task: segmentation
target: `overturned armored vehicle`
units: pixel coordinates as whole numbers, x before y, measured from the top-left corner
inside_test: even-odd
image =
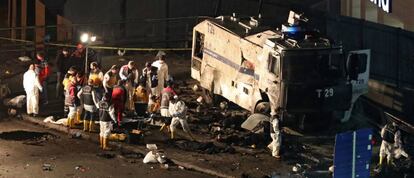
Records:
[[[342,54],[342,46],[337,46],[330,40],[320,35],[318,31],[307,28],[308,20],[301,15],[290,11],[288,23],[282,25],[282,29],[274,29],[259,26],[260,21],[253,18],[239,18],[235,16],[222,16],[212,19],[205,20],[194,27],[193,34],[192,59],[191,76],[200,82],[201,86],[212,93],[220,95],[245,109],[255,112],[268,112],[270,107],[271,114],[283,117],[287,115],[294,116],[304,116],[316,113],[326,113],[339,115],[342,120],[349,119],[353,104],[357,98],[368,91],[368,86],[370,55],[370,50],[352,51],[346,55]]]

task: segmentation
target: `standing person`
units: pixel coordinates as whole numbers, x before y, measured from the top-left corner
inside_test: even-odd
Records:
[[[67,90],[66,89],[65,98],[65,106],[66,104],[69,108],[69,112],[67,118],[67,124],[69,128],[74,128],[76,116],[77,116],[77,108],[80,104],[80,102],[77,96],[78,89],[77,86],[77,81],[76,79],[72,79],[71,81],[70,79],[70,83]]]
[[[272,139],[272,141],[270,145],[270,147],[272,151],[272,156],[276,158],[276,159],[280,159],[280,149],[282,140],[280,126],[280,122],[279,118],[276,117],[278,116],[272,116],[271,118],[271,122],[270,135]]]
[[[125,81],[125,86],[127,90],[127,100],[126,105],[128,110],[130,111],[134,111],[134,107],[133,96],[136,83],[137,85],[138,83],[139,77],[139,73],[135,66],[135,62],[133,61],[129,61],[128,64],[121,67],[119,73],[120,78]]]
[[[111,100],[114,107],[115,112],[117,119],[117,121],[118,129],[121,125],[123,112],[125,108],[125,103],[127,99],[127,91],[125,87],[124,88],[125,81],[121,80],[119,80],[116,86],[113,88]]]
[[[159,96],[159,94],[157,95],[156,91],[156,87],[158,84],[157,72],[157,68],[151,65],[152,63],[147,61],[145,66],[146,66],[143,70],[142,76],[144,81],[145,81],[145,86],[147,90],[149,97],[149,103],[148,101],[149,111],[150,109],[151,111],[150,106],[155,105],[155,103],[157,96]]]
[[[105,90],[105,93],[110,93],[108,94],[112,95],[112,91],[114,86],[116,85],[118,80],[117,76],[118,68],[116,65],[113,65],[110,70],[105,73],[103,81],[103,86]]]
[[[36,74],[34,70],[35,70],[35,66],[32,64],[31,66],[30,64],[28,71],[25,72],[23,76],[23,86],[26,93],[27,110],[27,114],[31,115],[35,117],[38,115],[39,109],[38,104],[39,106],[39,90],[40,92],[42,91],[42,87]]]
[[[171,114],[172,120],[170,126],[171,135],[171,139],[174,139],[174,133],[178,124],[182,124],[181,125],[184,131],[185,132],[190,136],[193,141],[194,139],[190,129],[187,120],[187,107],[184,102],[185,101],[179,100],[179,99],[177,95],[175,95],[169,100],[171,101],[169,105],[169,113]]]
[[[93,81],[92,84],[94,87],[101,87],[104,79],[104,77],[103,73],[99,67],[97,62],[92,62],[90,65],[90,69],[89,80],[91,80]]]
[[[97,105],[97,107],[99,110],[100,131],[100,135],[99,133],[100,139],[100,147],[104,150],[112,150],[108,147],[108,143],[111,132],[112,124],[111,125],[112,118],[111,113],[113,112],[114,108],[109,102],[109,94],[105,94],[102,99]]]
[[[157,93],[156,88],[158,84],[157,68],[153,66],[151,62],[146,62],[145,66],[147,66],[143,69],[143,73],[142,75],[146,83],[145,84],[148,91],[150,91],[149,94],[150,95],[160,96],[158,95],[161,93]]]
[[[392,122],[387,124],[382,128],[381,133],[382,142],[380,147],[379,160],[379,166],[382,166],[385,156],[387,159],[387,165],[390,166],[392,162],[394,155],[395,150],[401,148],[402,148],[401,133],[399,129],[397,124],[394,122]]]
[[[77,66],[75,67],[79,69],[79,71],[83,71],[85,68],[85,61],[86,51],[84,45],[80,44],[79,43],[76,47],[76,48],[71,55],[70,60],[70,66]]]
[[[148,101],[149,99],[145,88],[143,83],[141,82],[139,82],[139,83],[135,90],[134,94],[135,110],[137,115],[140,116],[144,116],[146,113],[148,106]]]
[[[169,109],[170,99],[171,97],[177,95],[175,91],[173,89],[173,85],[171,81],[168,81],[167,84],[166,89],[165,87],[161,93],[161,106],[160,108],[161,116],[166,117],[171,117],[170,112],[169,114]]]
[[[38,74],[39,80],[42,85],[43,91],[42,90],[41,96],[42,104],[46,105],[47,103],[48,105],[48,95],[47,91],[48,79],[50,75],[50,68],[46,59],[43,52],[37,52],[36,55],[37,62],[37,66],[36,73]]]
[[[56,82],[57,80],[56,87],[56,98],[60,98],[62,95],[62,86],[61,82],[63,81],[63,77],[62,75],[66,73],[68,71],[69,67],[69,52],[67,48],[64,48],[60,51],[59,51],[56,57],[55,63],[56,67],[56,75],[57,77]]]
[[[77,91],[80,91],[83,86],[87,84],[87,79],[85,75],[84,76],[84,72],[80,70],[80,71],[77,72],[76,75],[75,79],[77,83],[76,88],[77,86]],[[76,118],[75,116],[74,124],[80,124],[82,122],[81,117],[83,110],[83,101],[81,100],[79,100],[80,104],[76,106]]]
[[[159,51],[156,56],[156,57],[158,60],[154,62],[153,62],[152,66],[157,67],[157,71],[158,83],[155,91],[157,96],[161,93],[164,88],[169,75],[168,70],[168,66],[166,62],[165,63],[166,56],[165,52],[161,51]]]
[[[97,109],[96,107],[99,101],[97,98],[95,89],[93,86],[94,82],[93,80],[89,80],[87,85],[83,86],[76,96],[83,101],[83,107],[85,111],[83,123],[84,128],[83,130],[85,131],[94,132],[94,125]]]
[[[172,81],[168,81],[166,86],[161,93],[161,97],[160,110],[161,116],[167,118],[165,119],[170,119],[171,117],[171,115],[169,111],[170,98],[173,96],[177,95],[175,91],[173,90],[172,85]],[[167,121],[165,121],[161,127],[160,130],[161,131],[166,127],[168,127]]]

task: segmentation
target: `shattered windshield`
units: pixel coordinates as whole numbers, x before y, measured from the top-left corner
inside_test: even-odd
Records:
[[[288,81],[295,82],[300,82],[325,81],[329,80],[331,81],[343,77],[344,70],[343,69],[344,64],[342,59],[339,54],[314,54],[298,55],[300,54],[290,55],[291,54],[284,56],[284,62],[285,66],[284,69],[285,77]]]

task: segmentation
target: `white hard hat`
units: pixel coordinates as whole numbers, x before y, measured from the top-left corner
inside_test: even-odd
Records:
[[[158,51],[158,54],[157,52],[156,57],[160,57],[165,55],[167,54],[163,51]]]

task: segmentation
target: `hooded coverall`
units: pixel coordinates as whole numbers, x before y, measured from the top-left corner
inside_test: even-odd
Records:
[[[387,163],[390,164],[394,156],[394,154],[395,150],[402,147],[401,137],[401,133],[396,126],[390,125],[392,124],[387,124],[382,128],[381,133],[382,142],[380,148],[380,160],[379,164],[381,165],[385,156],[387,159]]]
[[[27,105],[27,114],[38,114],[39,109],[38,104],[39,106],[39,91],[43,91],[41,90],[43,89],[36,74],[34,70],[28,70],[28,71],[24,73],[23,80],[23,85],[26,93]]]
[[[172,140],[174,137],[174,133],[178,124],[182,124],[181,125],[185,133],[186,132],[187,133],[192,137],[191,131],[187,122],[186,114],[187,112],[187,108],[184,102],[179,100],[180,101],[172,102],[169,105],[169,111],[172,117],[172,120],[170,126],[171,136]]]
[[[158,96],[164,88],[166,80],[168,79],[168,65],[164,62],[166,61],[158,60],[153,63],[154,68],[155,67],[157,67],[158,71],[157,69],[158,84],[155,90],[155,94]]]
[[[280,121],[277,115],[277,109],[279,105],[279,99],[278,95],[279,91],[277,86],[272,86],[268,88],[268,96],[270,104],[271,110],[271,121],[270,119],[271,124],[270,135],[272,139],[270,146],[272,150],[272,156],[278,158],[280,158],[280,149],[282,140],[282,136],[280,128]]]

